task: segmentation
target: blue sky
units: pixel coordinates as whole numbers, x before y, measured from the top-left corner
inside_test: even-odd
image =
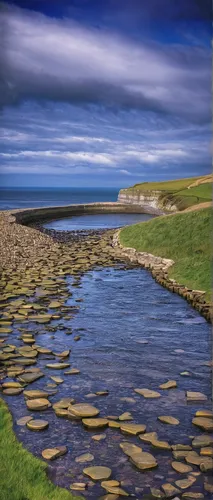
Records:
[[[176,2],[169,0],[71,0],[44,2],[40,0],[24,0],[16,2],[1,3],[1,27],[3,35],[3,51],[1,63],[0,96],[0,177],[1,185],[9,187],[20,186],[111,186],[122,187],[149,180],[160,180],[206,174],[211,171],[211,1],[187,0]]]

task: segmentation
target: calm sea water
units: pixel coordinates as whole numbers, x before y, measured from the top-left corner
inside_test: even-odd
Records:
[[[35,188],[31,189],[26,188],[12,189],[0,189],[0,210],[7,210],[19,208],[50,206],[74,204],[81,204],[83,203],[115,201],[117,200],[118,192],[118,188],[106,188]]]

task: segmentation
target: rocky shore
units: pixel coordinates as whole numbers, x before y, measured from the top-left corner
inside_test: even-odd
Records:
[[[124,411],[111,415],[107,402],[102,416],[100,399],[109,395],[108,389],[91,392],[83,396],[89,399],[73,398],[71,394],[56,401],[52,401],[67,377],[80,374],[76,366],[70,366],[71,349],[67,347],[61,353],[58,348],[50,349],[48,345],[41,342],[42,335],[48,334],[50,340],[62,330],[63,336],[72,335],[72,321],[81,306],[81,298],[76,300],[74,305],[69,305],[69,299],[73,294],[71,287],[80,287],[83,274],[98,267],[124,266],[125,270],[139,265],[151,270],[153,277],[164,286],[179,293],[184,288],[168,279],[168,268],[174,262],[147,254],[139,255],[132,249],[121,249],[119,242],[119,234],[112,230],[101,231],[61,232],[45,229],[37,223],[36,227],[24,226],[17,223],[13,214],[9,212],[2,212],[0,216],[1,232],[1,267],[0,369],[1,389],[3,397],[18,396],[24,400],[26,414],[22,414],[15,424],[25,431],[43,433],[52,425],[57,425],[52,417],[72,421],[93,432],[92,440],[100,441],[106,439],[106,429],[120,433],[126,439],[117,446],[122,450],[125,459],[141,473],[155,469],[161,462],[159,452],[170,454],[167,465],[172,467],[172,474],[180,474],[170,478],[171,470],[165,477],[156,475],[155,480],[161,481],[159,489],[146,483],[150,499],[178,498],[200,500],[213,491],[213,484],[210,476],[213,470],[212,449],[213,440],[212,435],[213,427],[211,410],[205,407],[193,413],[192,428],[193,435],[188,437],[187,444],[162,438],[157,432],[158,420],[164,426],[180,426],[180,420],[169,414],[158,416],[155,428],[150,427],[148,422],[135,422],[131,411],[127,411],[129,404],[136,403],[140,408],[139,398],[143,398],[143,405],[148,400],[155,401],[176,390],[179,382],[168,380],[155,387],[139,388],[131,385],[132,397],[122,397],[125,407]],[[75,463],[83,464],[80,479],[73,476],[70,490],[86,493],[92,491],[97,481],[106,492],[105,499],[133,496],[141,499],[142,489],[135,487],[134,494],[128,492],[129,481],[112,479],[112,470],[102,462],[94,466],[89,465],[95,459],[94,454],[89,450],[75,458]],[[67,444],[61,443],[62,436],[58,436],[58,443],[53,446],[43,447],[42,456],[47,462],[63,458],[68,452]],[[188,402],[208,403],[208,396],[192,389],[183,392],[183,406]],[[46,386],[33,385],[41,380],[46,379]],[[90,404],[90,398],[99,398],[97,405]],[[73,335],[73,344],[81,339],[81,335]],[[189,372],[182,372],[180,377],[191,376]],[[67,282],[66,277],[72,277],[72,286]],[[138,444],[131,442],[132,437],[139,439]],[[174,409],[175,398],[168,408]],[[201,429],[202,434],[196,435],[197,429]],[[43,411],[50,417],[43,418]],[[197,296],[202,297],[202,292],[197,292]],[[111,439],[118,440],[114,433]],[[146,446],[152,448],[146,452]],[[48,384],[48,375],[51,379]]]

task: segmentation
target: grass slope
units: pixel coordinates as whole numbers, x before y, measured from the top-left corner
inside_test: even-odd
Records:
[[[179,210],[183,210],[193,205],[209,201],[212,199],[212,189],[211,174],[206,176],[198,177],[161,182],[147,182],[138,184],[121,191],[127,194],[138,194],[153,191],[160,191],[159,201],[163,208],[168,202],[176,206]]]
[[[120,240],[121,244],[127,247],[132,247],[139,251],[145,251],[161,257],[174,259],[175,263],[169,270],[170,277],[176,279],[179,283],[184,284],[190,288],[196,289],[205,290],[207,299],[211,298],[211,259],[212,255],[211,250],[212,212],[212,208],[206,208],[201,210],[166,216],[155,218],[150,221],[123,228],[120,233]]]
[[[79,500],[80,497],[74,496],[66,490],[55,486],[48,479],[46,473],[47,467],[46,463],[36,458],[23,448],[16,438],[12,428],[12,418],[5,403],[0,398],[0,500]]]

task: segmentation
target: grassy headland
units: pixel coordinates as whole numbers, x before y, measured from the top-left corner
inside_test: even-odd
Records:
[[[212,212],[212,208],[205,208],[200,210],[159,217],[147,222],[125,227],[120,233],[120,241],[123,246],[135,248],[137,251],[148,252],[161,257],[174,259],[175,263],[169,270],[170,277],[187,286],[194,289],[205,290],[208,301],[211,296],[211,259],[212,255],[211,248]]]
[[[74,496],[66,490],[55,486],[48,479],[46,474],[47,464],[36,458],[23,448],[16,438],[12,428],[12,418],[5,403],[0,398],[0,500],[79,500],[79,497]]]
[[[151,192],[159,192],[159,200],[162,206],[163,207],[168,202],[171,204],[176,206],[178,210],[183,210],[193,205],[207,202],[212,200],[212,178],[211,174],[206,176],[183,179],[161,182],[146,182],[138,184],[121,191],[123,193],[131,195],[132,194],[143,194]]]

